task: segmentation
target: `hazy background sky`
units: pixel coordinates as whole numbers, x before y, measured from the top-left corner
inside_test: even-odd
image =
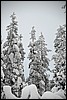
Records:
[[[17,18],[18,24],[18,32],[20,35],[21,33],[23,37],[22,41],[25,52],[26,52],[25,57],[24,64],[23,62],[25,71],[24,73],[26,78],[28,77],[29,73],[28,67],[29,61],[27,58],[29,51],[28,45],[30,41],[30,34],[29,34],[31,31],[32,26],[35,26],[36,34],[36,39],[38,39],[38,36],[39,38],[41,32],[42,32],[45,38],[45,43],[47,44],[47,48],[52,50],[52,52],[48,53],[48,56],[50,60],[51,60],[51,58],[54,53],[54,49],[53,45],[54,46],[53,42],[55,38],[55,34],[58,27],[59,29],[59,25],[62,25],[66,23],[66,16],[63,9],[60,8],[67,2],[63,1],[1,1],[1,34],[3,42],[5,41],[7,36],[6,27],[7,26],[9,25],[11,20],[10,21],[10,16],[14,11],[15,13]],[[49,69],[50,68],[52,69],[54,67],[54,63],[52,60],[50,63]],[[52,78],[52,75],[51,76]]]

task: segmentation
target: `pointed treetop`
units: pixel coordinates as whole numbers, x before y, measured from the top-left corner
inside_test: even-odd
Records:
[[[39,37],[40,42],[41,41],[45,41],[45,39],[42,33],[42,31],[40,36]]]
[[[13,12],[14,13],[10,16],[13,22],[16,18],[16,14]]]
[[[36,32],[34,28],[34,27],[33,25],[31,32],[30,31],[31,37],[33,43],[36,38],[35,37],[35,32]]]
[[[33,25],[31,33],[34,32],[35,33],[36,32],[34,28],[34,27]]]
[[[66,4],[65,4],[60,8],[65,9],[66,8]]]
[[[23,37],[20,33],[19,40],[20,38],[20,42],[21,41]]]
[[[62,32],[63,28],[60,24],[59,27],[57,30],[59,33],[60,31],[61,30]]]
[[[44,35],[42,33],[41,31],[41,35]]]
[[[34,26],[31,28],[34,29]]]
[[[16,15],[13,11],[13,14],[9,17],[14,17]]]
[[[44,38],[43,34],[42,33],[41,31],[41,37]]]
[[[42,31],[41,33],[41,37],[44,37]]]
[[[65,12],[66,14],[66,4],[64,4],[61,8],[65,10],[64,14]]]
[[[62,33],[64,30],[63,31],[64,27],[63,27],[60,25],[59,24],[59,29],[58,27],[56,35],[61,34],[62,34]]]
[[[7,26],[6,31],[9,31],[10,33],[10,30],[15,32],[16,33],[17,33],[18,27],[17,28],[18,24],[17,25],[18,22],[16,20],[16,16],[14,12],[13,13],[10,17],[11,18],[11,22],[10,25]]]

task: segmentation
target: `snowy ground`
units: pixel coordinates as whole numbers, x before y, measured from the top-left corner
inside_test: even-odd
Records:
[[[66,99],[64,93],[64,91],[60,89],[59,91],[53,93],[53,92],[48,91],[44,92],[42,96],[40,96],[37,90],[37,87],[33,84],[29,85],[28,87],[28,85],[26,86],[22,89],[22,93],[21,98],[17,98],[16,96],[12,94],[11,89],[11,87],[9,86],[5,86],[3,87],[6,97],[6,99]]]

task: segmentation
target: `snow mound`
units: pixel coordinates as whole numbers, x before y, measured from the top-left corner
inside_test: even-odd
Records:
[[[41,98],[42,99],[64,99],[58,95],[55,94],[49,91],[48,91],[44,92],[44,93]]]
[[[22,99],[39,99],[40,97],[39,93],[38,95],[37,87],[33,84],[32,84],[28,86],[25,86],[22,90],[22,96],[21,94]]]
[[[13,93],[12,95],[11,88],[10,86],[3,86],[3,89],[5,93],[6,99],[20,99],[22,98],[17,98]]]
[[[64,99],[66,99],[65,95],[64,94],[64,90],[60,89],[59,91],[54,93],[54,94],[58,95]]]

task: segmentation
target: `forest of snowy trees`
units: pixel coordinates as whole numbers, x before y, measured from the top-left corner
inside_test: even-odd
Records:
[[[47,48],[47,44],[45,40],[46,37],[44,36],[42,32],[38,39],[36,39],[36,31],[34,25],[32,28],[30,34],[30,40],[28,45],[29,53],[27,58],[29,59],[29,66],[28,64],[29,71],[29,75],[25,80],[24,71],[25,71],[24,68],[23,61],[24,63],[25,53],[26,53],[24,49],[22,40],[23,36],[18,34],[18,23],[16,20],[16,16],[14,12],[12,12],[14,13],[10,16],[11,20],[10,24],[8,25],[6,29],[7,33],[7,37],[5,42],[3,44],[1,38],[1,99],[66,99],[66,25],[65,23],[62,27],[61,24],[57,30],[56,37],[54,41],[55,54],[53,55],[51,60],[54,60],[54,66],[55,66],[52,71],[49,66],[50,60],[48,57],[48,53],[51,52],[50,48]],[[54,74],[52,80],[49,80],[50,74],[49,76],[48,71]],[[66,6],[64,6],[63,8],[64,10]]]

